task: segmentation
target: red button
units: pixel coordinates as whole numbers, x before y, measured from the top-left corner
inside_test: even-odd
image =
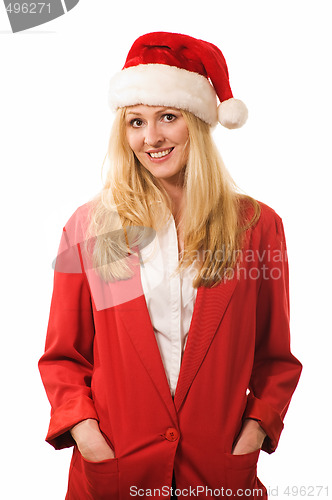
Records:
[[[166,439],[172,442],[175,441],[179,438],[179,433],[177,429],[173,428],[168,428],[166,431],[165,435]]]

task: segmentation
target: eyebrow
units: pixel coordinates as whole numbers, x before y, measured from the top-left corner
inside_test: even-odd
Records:
[[[175,108],[172,108],[164,107],[154,112],[156,113],[153,114],[159,114],[160,112],[164,112],[168,110],[175,110]],[[134,111],[127,111],[126,115],[127,114],[128,115],[132,114],[130,115],[142,116],[142,113]]]

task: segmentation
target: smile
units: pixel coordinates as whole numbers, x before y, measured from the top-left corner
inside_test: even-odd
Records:
[[[173,147],[168,149],[154,153],[148,153],[150,157],[155,158],[161,158],[166,156],[169,155],[174,148]]]

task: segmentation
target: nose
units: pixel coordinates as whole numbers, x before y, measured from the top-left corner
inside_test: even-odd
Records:
[[[161,145],[164,141],[164,137],[161,128],[155,123],[148,123],[146,127],[145,128],[145,136],[144,143],[149,146],[154,147],[160,147]]]

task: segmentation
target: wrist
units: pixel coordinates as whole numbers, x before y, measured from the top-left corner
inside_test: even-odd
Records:
[[[98,421],[94,419],[86,419],[79,422],[70,429],[70,432],[73,438],[76,442],[82,437],[83,437],[83,439],[86,434],[97,433],[95,432],[100,433]]]
[[[244,429],[255,431],[259,433],[263,438],[265,438],[267,434],[261,426],[258,420],[250,418],[246,418],[244,421],[243,426]]]

